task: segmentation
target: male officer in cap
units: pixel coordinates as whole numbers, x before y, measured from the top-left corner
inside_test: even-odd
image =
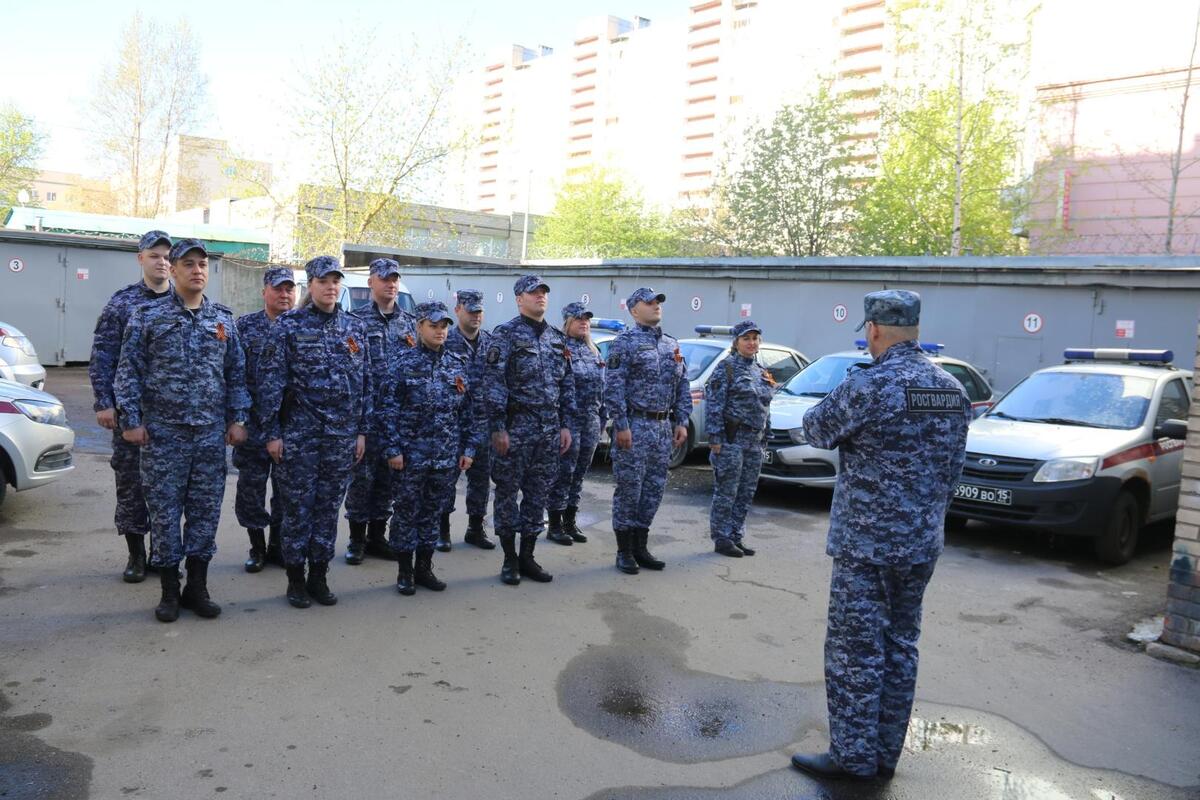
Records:
[[[665,295],[645,287],[634,290],[625,303],[636,325],[621,332],[610,344],[603,400],[614,430],[613,469],[615,484],[612,522],[617,541],[616,567],[627,574],[637,574],[640,568],[662,570],[666,565],[647,550],[649,530],[664,493],[671,449],[685,443],[692,404],[686,364],[676,339],[662,332],[660,325]]]
[[[151,230],[139,239],[137,257],[143,279],[114,293],[102,311],[96,323],[89,367],[89,376],[93,392],[97,424],[112,431],[112,455],[110,461],[116,484],[115,528],[126,539],[129,555],[122,579],[135,584],[144,580],[147,563],[145,537],[150,527],[139,469],[140,448],[125,440],[118,425],[113,385],[126,325],[133,312],[144,305],[167,296],[170,290],[169,255],[172,242],[164,231]]]
[[[833,560],[825,653],[825,671],[831,742],[827,753],[794,755],[793,766],[822,778],[891,778],[901,753],[911,711],[916,679],[922,598],[943,545],[944,515],[964,462],[970,403],[961,384],[925,357],[917,341],[920,312],[920,296],[910,291],[893,290],[870,293],[864,299],[867,346],[874,361],[850,372],[844,381],[804,416],[804,432],[813,446],[841,451],[841,463],[831,511],[827,550]]]
[[[351,538],[345,556],[346,562],[353,565],[362,564],[364,553],[387,560],[394,560],[395,556],[387,541],[387,522],[391,515],[391,473],[382,454],[385,433],[379,428],[383,420],[377,416],[372,418],[364,457],[355,468],[345,503]],[[371,261],[368,282],[372,302],[353,313],[365,324],[374,388],[378,391],[393,368],[399,355],[415,345],[415,319],[396,304],[401,273],[398,262],[388,257]],[[376,396],[374,404],[377,409],[383,407]]]
[[[476,387],[482,377],[484,360],[492,334],[482,329],[484,314],[482,292],[474,289],[457,290],[454,311],[458,324],[450,329],[445,344],[447,351],[464,355],[475,373]],[[486,535],[483,524],[486,513],[490,481],[490,446],[487,441],[487,419],[476,419],[475,424],[479,426],[484,442],[478,449],[475,458],[467,472],[466,505],[469,523],[463,541],[482,549],[491,550],[496,546]],[[445,507],[440,520],[438,550],[444,552],[451,551],[449,516],[455,509],[455,496],[457,480],[449,481]]]
[[[338,600],[327,584],[328,566],[334,556],[339,512],[355,465],[363,458],[374,392],[365,324],[359,318],[342,310],[338,302],[343,274],[337,258],[318,256],[305,264],[310,302],[279,317],[263,355],[259,379],[260,418],[269,454],[279,469],[279,484],[283,490],[282,548],[288,577],[287,600],[295,608],[309,608],[313,599],[323,605],[334,605]]]
[[[537,276],[525,274],[515,282],[514,289],[519,315],[495,328],[486,355],[484,369],[484,400],[493,451],[492,473],[495,484],[495,528],[505,555],[501,578],[505,584],[517,585],[523,576],[540,583],[553,580],[534,560],[535,547],[559,457],[571,447],[569,426],[575,412],[573,402],[574,389],[570,355],[563,335],[544,320],[550,287]],[[515,539],[520,534],[520,552],[518,557]],[[518,491],[521,497],[518,511]]]
[[[143,306],[129,319],[113,389],[124,440],[141,448],[140,468],[151,525],[154,564],[159,567],[163,598],[154,613],[163,622],[175,622],[182,606],[205,618],[217,617],[222,609],[210,599],[207,587],[208,565],[216,550],[215,540],[226,479],[225,444],[239,445],[244,441],[251,400],[245,386],[244,359],[232,310],[207,300],[203,293],[208,281],[208,256],[204,245],[196,239],[176,241],[169,254],[175,291],[162,301]],[[180,593],[178,565],[186,555],[187,585]],[[181,532],[181,516],[187,518]]]
[[[239,339],[245,355],[247,388],[253,401],[246,441],[233,450],[232,463],[238,471],[235,510],[239,524],[247,530],[251,548],[244,566],[247,572],[258,573],[267,561],[283,566],[279,539],[282,516],[282,502],[276,471],[266,450],[258,415],[260,411],[259,394],[260,359],[269,339],[271,327],[280,316],[293,308],[295,303],[295,283],[292,269],[276,266],[264,271],[262,295],[265,308],[237,318],[236,325]],[[270,512],[266,508],[266,493],[268,480],[271,486]],[[264,533],[268,527],[269,542]]]

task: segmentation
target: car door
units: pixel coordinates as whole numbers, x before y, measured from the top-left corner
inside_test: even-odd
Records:
[[[1172,516],[1178,504],[1184,448],[1184,441],[1162,438],[1155,441],[1154,445],[1156,456],[1150,468],[1153,487],[1150,514],[1153,518]],[[1176,377],[1163,384],[1153,424],[1155,428],[1168,419],[1188,420],[1190,406],[1190,395],[1189,388],[1182,377]]]
[[[977,380],[973,370],[964,365],[951,362],[945,362],[940,364],[943,369],[962,384],[972,405],[974,416],[978,417],[991,406],[991,391],[984,381]]]
[[[781,385],[785,383],[801,370],[804,366],[792,352],[775,348],[765,347],[760,350],[758,357],[759,363],[766,369],[770,371],[772,376],[777,383]]]

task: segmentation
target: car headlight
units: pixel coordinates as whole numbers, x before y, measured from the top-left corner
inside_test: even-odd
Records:
[[[1033,479],[1034,482],[1058,482],[1089,479],[1096,474],[1099,458],[1062,458],[1048,461],[1038,470]]]
[[[804,445],[808,443],[803,427],[796,427],[788,430],[789,437],[793,443],[800,445]]]
[[[26,416],[35,422],[52,425],[66,426],[67,422],[65,408],[60,404],[37,400],[22,399],[13,401],[12,404]]]
[[[29,357],[35,357],[36,353],[28,337],[17,337],[10,335],[0,338],[0,345],[17,349]]]

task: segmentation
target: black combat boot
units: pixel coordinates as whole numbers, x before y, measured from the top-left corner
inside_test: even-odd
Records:
[[[159,572],[162,593],[160,602],[155,610],[155,616],[159,621],[169,623],[178,620],[180,605],[180,584],[178,564],[164,565]]]
[[[146,555],[144,535],[140,534],[125,534],[129,555],[123,574],[123,581],[129,583],[139,583],[144,581],[146,572]]]
[[[438,579],[432,569],[432,563],[433,551],[425,548],[419,548],[416,554],[416,561],[413,575],[413,579],[416,585],[434,591],[443,591],[446,587],[446,583]]]
[[[562,511],[554,510],[548,510],[549,522],[546,538],[558,544],[570,546],[575,542],[564,530],[563,525],[563,515]]]
[[[447,513],[440,516],[439,527],[439,534],[436,549],[440,552],[449,552],[453,549],[450,537],[450,515]]]
[[[286,566],[288,581],[286,597],[289,603],[295,608],[309,608],[312,602],[306,590],[305,575],[305,564]]]
[[[616,567],[621,571],[628,574],[638,574],[640,570],[637,562],[633,557],[631,539],[633,532],[628,529],[617,529],[614,531],[617,542]]]
[[[414,572],[413,565],[413,551],[402,551],[398,553],[398,565],[397,590],[401,595],[410,596],[415,594]]]
[[[647,549],[649,529],[645,528],[637,528],[631,533],[631,540],[633,555],[636,563],[642,568],[653,570],[663,570],[666,563],[655,558]]]
[[[734,546],[742,552],[746,556],[755,556],[756,550],[745,545],[742,540],[739,539],[734,541]]]
[[[732,540],[725,538],[719,538],[714,545],[714,552],[728,557],[739,558],[743,557],[742,551],[736,547]]]
[[[255,528],[247,530],[250,543],[248,557],[244,563],[244,570],[249,573],[256,573],[261,571],[264,567],[266,555],[266,549],[265,532],[261,529]]]
[[[587,538],[578,527],[576,520],[578,508],[574,506],[569,506],[564,509],[562,520],[563,531],[576,543],[587,543]]]
[[[281,567],[285,566],[282,555],[280,535],[280,529],[281,525],[273,522],[270,526],[266,550],[265,561]]]
[[[187,582],[180,595],[179,606],[188,609],[203,618],[214,618],[220,615],[222,608],[210,599],[207,587],[207,577],[209,562],[193,556],[188,556],[185,561],[187,576]]]
[[[519,585],[521,581],[519,563],[514,534],[508,533],[497,533],[504,555],[501,577],[502,582],[508,585]]]
[[[349,541],[345,555],[345,562],[350,565],[359,565],[363,563],[367,540],[367,523],[350,521],[349,526]]]
[[[305,588],[309,596],[318,603],[327,606],[331,606],[337,603],[338,598],[329,588],[327,582],[328,562],[311,562]]]
[[[154,547],[152,535],[146,534],[149,540],[148,547],[146,547],[147,553],[145,561],[145,573],[157,573],[160,571],[160,567],[155,566],[153,563]]]
[[[537,534],[526,534],[521,536],[519,561],[518,566],[520,575],[536,582],[546,583],[552,581],[553,576],[542,569],[534,559],[534,553],[537,538]]]
[[[371,520],[367,525],[366,554],[383,560],[396,561],[396,556],[387,539],[387,520]]]
[[[465,542],[486,550],[490,550],[495,548],[495,543],[491,540],[487,538],[483,525],[483,515],[469,515],[469,523],[464,538]]]

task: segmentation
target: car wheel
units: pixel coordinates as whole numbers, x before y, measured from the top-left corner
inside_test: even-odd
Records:
[[[1103,532],[1094,542],[1094,552],[1100,560],[1113,565],[1120,565],[1128,562],[1132,557],[1136,548],[1141,525],[1141,514],[1139,504],[1135,496],[1129,491],[1122,491],[1118,496],[1109,515],[1109,521]]]
[[[3,473],[4,473],[3,469],[0,469],[0,506],[3,506],[8,488],[7,480]]]
[[[947,515],[945,518],[945,531],[957,533],[965,530],[967,526],[968,520],[962,517]]]
[[[680,466],[691,451],[694,438],[694,431],[689,421],[687,438],[683,444],[677,447],[673,446],[668,464],[669,469],[674,469]]]

